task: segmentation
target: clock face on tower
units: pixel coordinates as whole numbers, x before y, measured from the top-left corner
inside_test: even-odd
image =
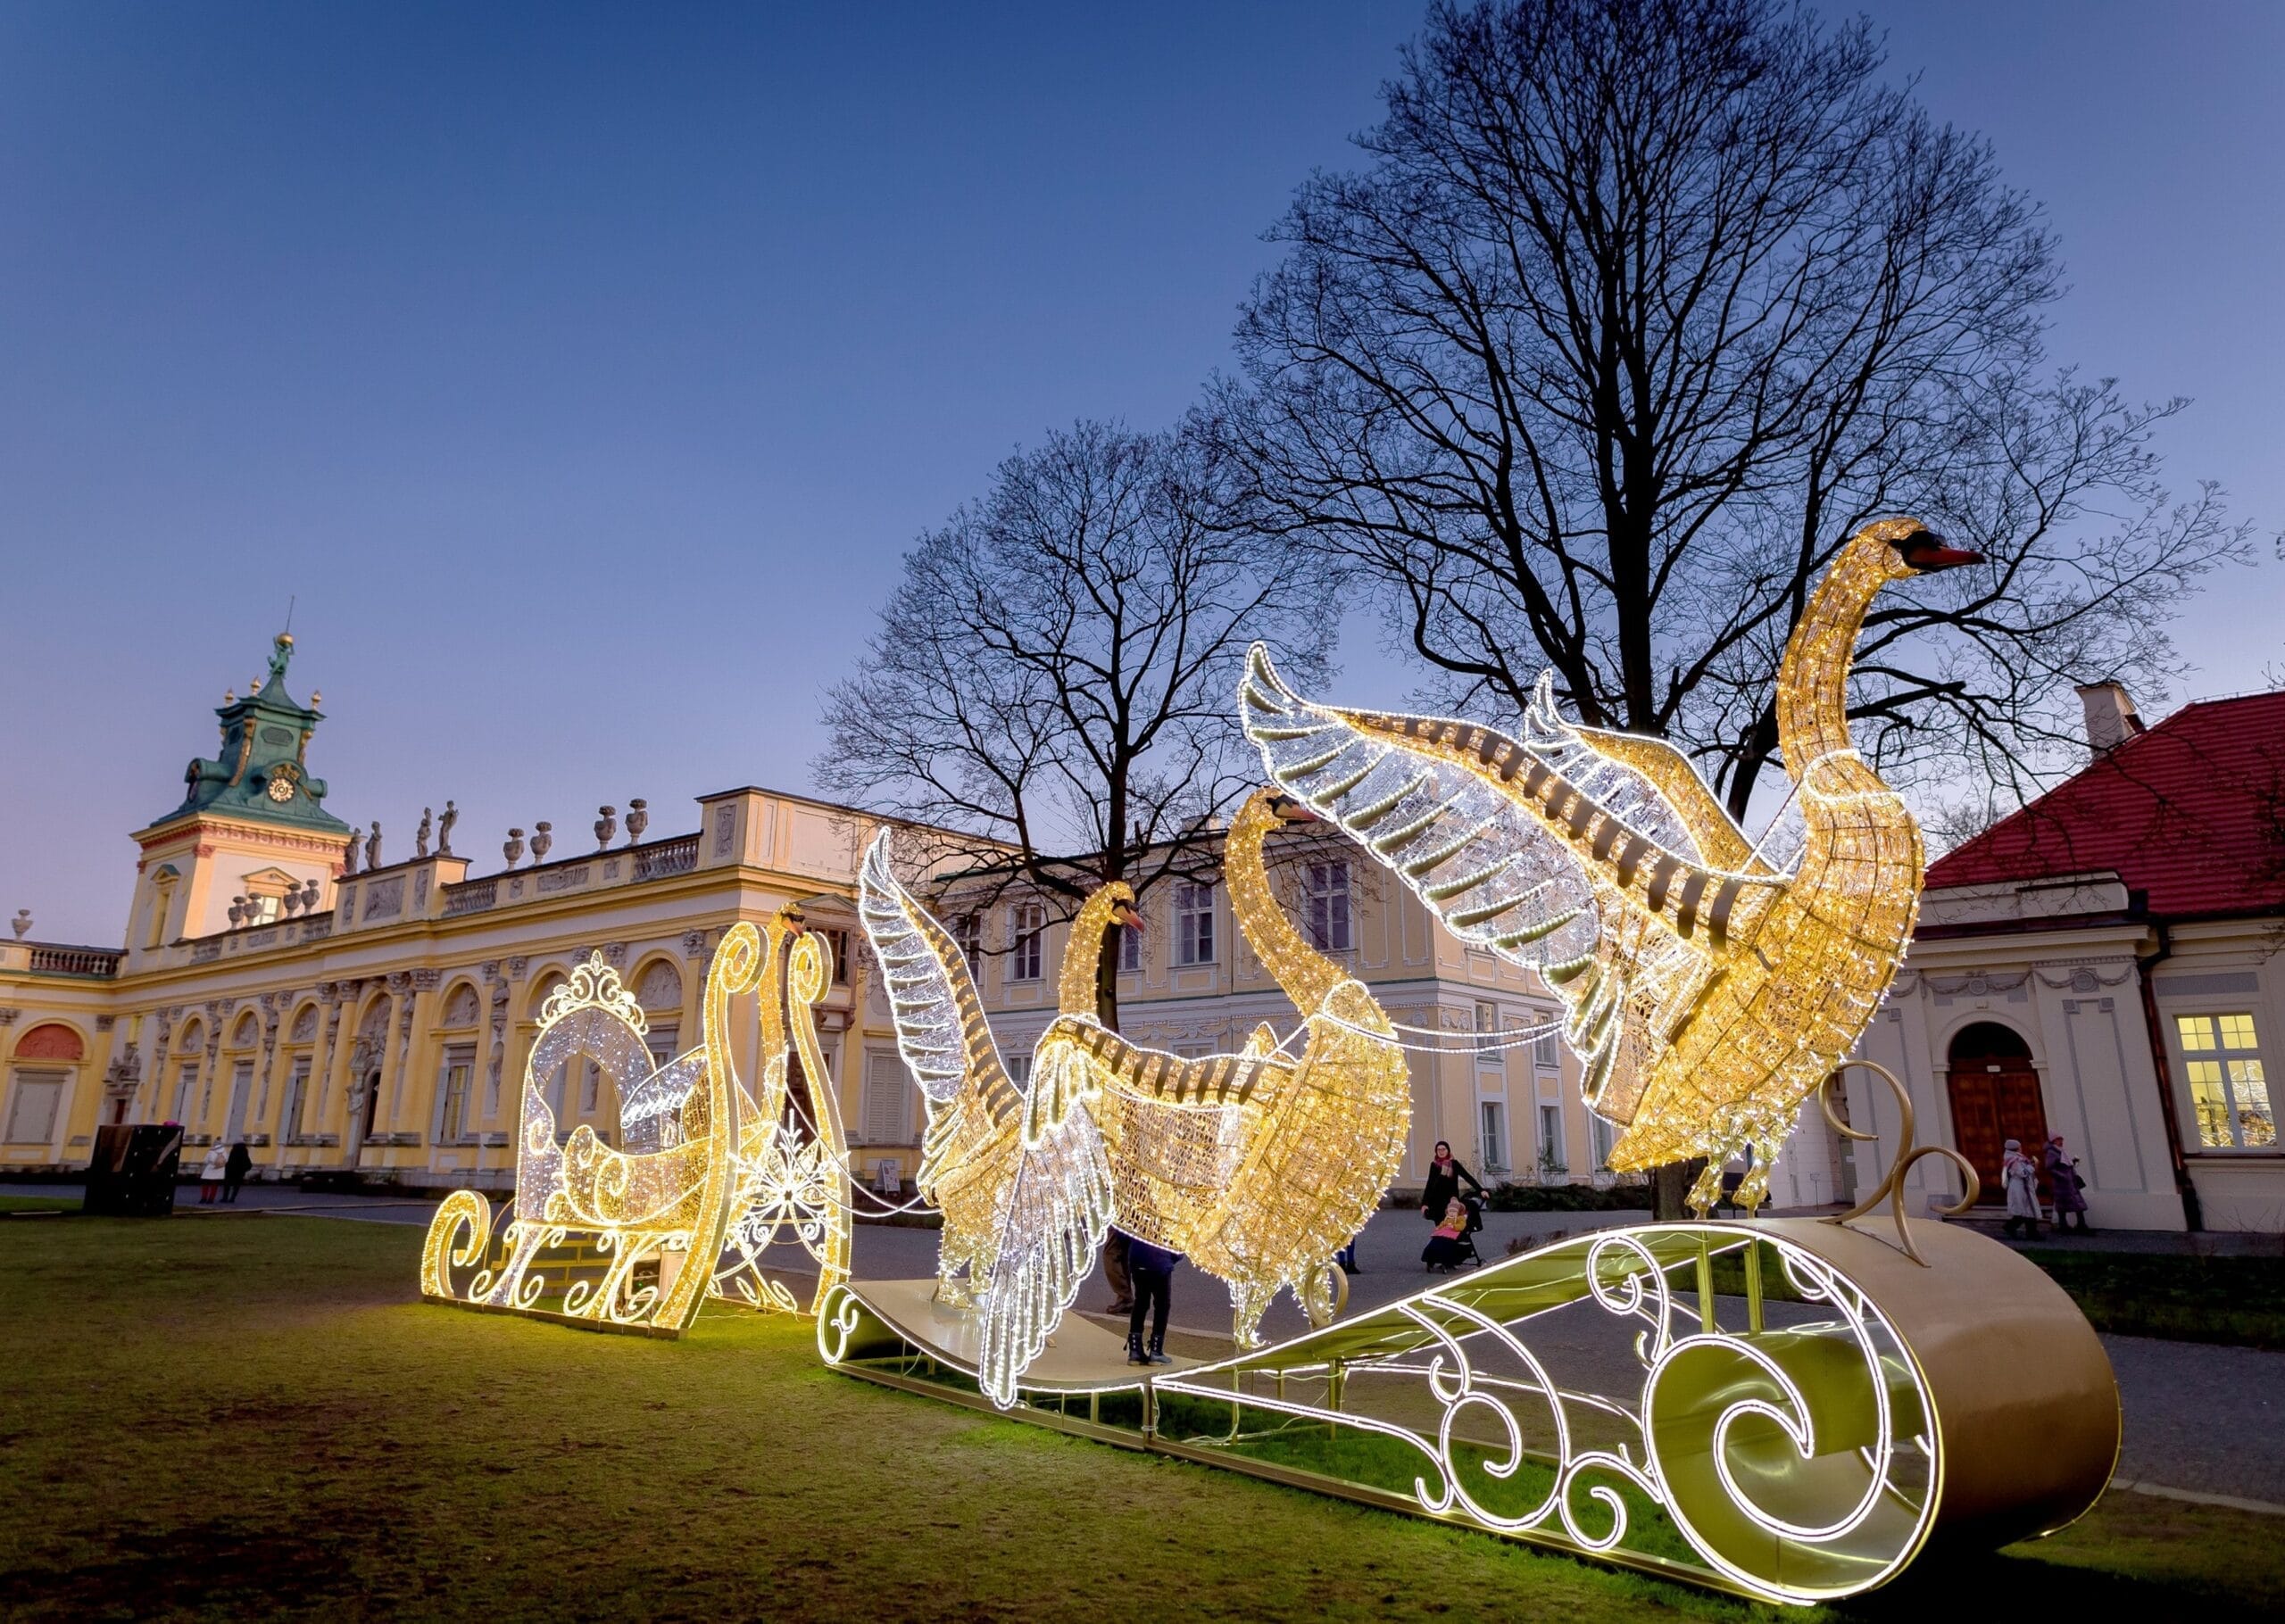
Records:
[[[267,785],[266,793],[274,802],[284,803],[291,800],[295,791],[295,785],[290,774],[279,772],[270,777]]]

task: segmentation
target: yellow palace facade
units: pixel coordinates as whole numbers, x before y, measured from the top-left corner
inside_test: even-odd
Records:
[[[795,903],[835,947],[835,982],[819,1012],[824,1056],[860,1178],[889,1186],[910,1178],[925,1116],[854,916],[856,862],[881,818],[798,795],[748,787],[699,797],[681,833],[646,841],[648,818],[597,819],[593,843],[570,855],[514,837],[491,873],[451,850],[451,822],[395,860],[324,808],[328,784],[309,773],[308,750],[322,714],[286,690],[291,641],[279,638],[265,684],[220,707],[221,748],[187,768],[183,803],[136,833],[138,874],[121,946],[0,941],[0,1173],[84,1170],[99,1123],[179,1122],[190,1149],[244,1140],[261,1179],[317,1175],[414,1187],[504,1189],[512,1180],[520,1080],[542,1004],[576,965],[599,952],[645,1008],[652,1049],[662,1058],[696,1043],[705,967],[727,930]],[[1399,1023],[1442,1034],[1413,1056],[1414,1131],[1403,1177],[1417,1181],[1439,1138],[1489,1178],[1599,1182],[1609,1138],[1579,1104],[1572,1061],[1553,1039],[1481,1040],[1544,1026],[1556,1005],[1536,981],[1461,946],[1408,892],[1324,833],[1309,833],[1275,878],[1297,919],[1321,947],[1349,963]],[[1234,932],[1223,887],[1189,881],[1159,886],[1143,905],[1150,928],[1126,942],[1118,982],[1124,1028],[1139,1040],[1192,1055],[1236,1048],[1259,1021],[1288,1030],[1294,1014]],[[1006,898],[957,920],[1005,1053],[1023,1056],[1051,1015],[1065,928],[1038,902]],[[616,1142],[617,1101],[608,1079],[571,1067],[547,1083],[561,1133],[585,1123]]]

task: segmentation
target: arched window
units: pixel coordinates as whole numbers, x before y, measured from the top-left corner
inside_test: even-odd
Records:
[[[478,1019],[481,1006],[473,984],[463,982],[455,987],[445,1001],[438,1023],[443,1028],[462,1028],[474,1026]]]
[[[79,1034],[70,1027],[57,1023],[47,1023],[31,1028],[19,1042],[14,1052],[16,1059],[77,1062],[84,1058],[84,1045]]]
[[[636,990],[636,1000],[646,1012],[678,1012],[682,1004],[684,987],[682,974],[671,961],[661,957],[646,966],[638,977]]]

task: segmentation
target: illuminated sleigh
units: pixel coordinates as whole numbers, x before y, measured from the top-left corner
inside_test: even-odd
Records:
[[[843,1137],[829,1090],[792,1087],[794,1053],[807,1079],[826,1077],[812,1010],[827,986],[827,948],[789,909],[762,931],[743,922],[726,934],[706,976],[702,1046],[654,1066],[641,1009],[598,954],[542,1006],[539,1032],[525,1069],[515,1191],[507,1222],[494,1236],[492,1206],[476,1191],[455,1191],[441,1204],[428,1228],[420,1273],[423,1295],[459,1305],[530,1314],[601,1328],[679,1335],[709,1294],[757,1308],[802,1312],[848,1273],[849,1193]],[[543,1081],[578,1057],[594,1063],[619,1097],[622,1146],[611,1147],[584,1123],[561,1140]],[[752,995],[761,1027],[762,1072],[752,1091],[738,1079],[730,1042],[732,998]],[[818,1276],[807,1304],[781,1275]]]

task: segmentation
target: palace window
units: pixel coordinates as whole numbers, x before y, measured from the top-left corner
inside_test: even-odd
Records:
[[[902,1061],[895,1051],[868,1051],[864,1093],[863,1142],[869,1145],[892,1146],[907,1144],[911,1137],[907,1126],[907,1107],[910,1088]]]
[[[1206,965],[1215,962],[1215,922],[1214,887],[1209,884],[1178,881],[1176,890],[1176,964],[1183,965]]]
[[[445,1051],[439,1084],[440,1105],[436,1142],[441,1145],[452,1145],[465,1138],[469,1090],[473,1073],[475,1050],[472,1046],[453,1046]]]
[[[2249,1014],[2176,1015],[2177,1031],[2185,1059],[2185,1073],[2196,1114],[2201,1147],[2207,1149],[2268,1149],[2276,1147],[2276,1131],[2253,1016]]]
[[[6,1130],[6,1143],[22,1145],[49,1145],[54,1139],[57,1116],[66,1081],[66,1073],[59,1071],[19,1071],[14,1073]]]
[[[1011,981],[1037,981],[1043,976],[1043,941],[1046,921],[1045,907],[1040,904],[1028,902],[1016,905],[1011,911],[1011,948],[1010,977]]]
[[[1539,1164],[1544,1171],[1561,1172],[1566,1168],[1559,1106],[1541,1103],[1540,1109],[1541,1126],[1539,1153]]]
[[[304,1055],[294,1060],[285,1095],[278,1128],[278,1138],[281,1144],[303,1134],[309,1081],[312,1067],[312,1056]]]
[[[1533,1066],[1540,1071],[1554,1072],[1559,1069],[1559,1037],[1555,1031],[1541,1032],[1533,1040],[1532,1058]],[[1550,1023],[1552,1017],[1542,1013],[1534,1017],[1539,1022]]]
[[[1121,927],[1118,932],[1117,966],[1120,974],[1138,974],[1141,969],[1141,952],[1142,942],[1142,932],[1131,927]]]
[[[955,916],[951,925],[951,933],[960,952],[969,965],[972,974],[978,973],[978,964],[982,955],[983,919],[981,914],[972,911]]]
[[[1498,1101],[1483,1101],[1480,1105],[1482,1139],[1479,1160],[1488,1176],[1505,1172],[1508,1166],[1504,1106]]]
[[[1305,918],[1311,944],[1323,952],[1342,952],[1352,948],[1350,866],[1344,858],[1309,863],[1304,866]]]
[[[820,932],[826,941],[831,963],[830,984],[836,986],[846,984],[848,976],[849,932],[844,929],[828,929]]]

